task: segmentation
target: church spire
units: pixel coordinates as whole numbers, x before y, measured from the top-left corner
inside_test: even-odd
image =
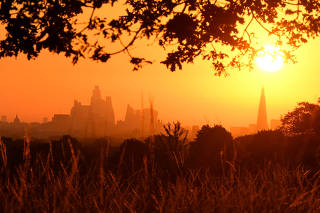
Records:
[[[257,122],[257,130],[259,131],[263,130],[267,130],[268,128],[267,114],[266,109],[266,102],[265,98],[264,87],[262,87],[261,92],[259,107]]]

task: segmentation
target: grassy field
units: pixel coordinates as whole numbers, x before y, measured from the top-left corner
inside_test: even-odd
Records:
[[[101,171],[100,176],[93,180],[89,175],[80,175],[75,162],[70,172],[54,173],[51,168],[45,168],[40,172],[36,173],[28,167],[23,167],[19,169],[17,174],[13,176],[2,176],[0,190],[1,208],[3,212],[319,212],[320,203],[319,184],[319,172],[312,174],[308,171],[301,169],[290,171],[282,167],[270,168],[266,170],[259,170],[254,173],[244,172],[241,175],[237,174],[220,177],[204,172],[192,172],[177,178],[174,182],[166,181],[139,170],[131,177],[123,179],[118,175],[111,172]]]
[[[181,155],[173,152],[168,154],[176,163],[174,176],[170,165],[164,166],[150,157],[156,154],[144,155],[138,165],[126,162],[125,149],[113,150],[106,146],[98,148],[96,154],[83,154],[69,139],[61,152],[65,158],[55,159],[55,147],[50,145],[48,153],[42,154],[34,149],[31,142],[26,139],[20,148],[21,154],[19,162],[14,158],[9,156],[11,152],[19,153],[18,146],[11,146],[10,152],[4,142],[0,143],[1,156],[0,205],[1,212],[155,212],[320,212],[320,171],[315,168],[307,168],[301,165],[292,167],[276,162],[267,161],[259,167],[251,168],[238,164],[236,160],[222,162],[220,170],[207,168],[190,168],[183,165]],[[88,157],[95,158],[89,162]],[[131,160],[137,159],[131,156]],[[160,159],[166,160],[166,156]]]

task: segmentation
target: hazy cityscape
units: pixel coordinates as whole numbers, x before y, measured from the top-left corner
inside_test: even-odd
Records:
[[[27,135],[34,138],[45,139],[55,137],[59,137],[62,135],[70,135],[79,138],[100,138],[109,136],[134,137],[143,137],[159,133],[163,125],[158,117],[158,113],[150,103],[150,108],[135,109],[128,104],[125,119],[116,121],[112,104],[112,100],[110,96],[103,97],[98,86],[96,86],[92,93],[91,100],[89,105],[85,105],[77,100],[75,100],[69,114],[55,114],[50,121],[46,118],[44,118],[42,123],[26,123],[20,120],[17,114],[13,122],[9,122],[6,120],[6,116],[2,116],[0,124],[0,135],[8,137],[20,138]]]
[[[320,213],[320,94],[319,73],[320,23],[320,0],[157,0],[0,0],[0,213],[212,213]]]
[[[35,122],[27,123],[20,120],[18,114],[12,122],[8,121],[5,115],[1,116],[0,127],[0,135],[7,137],[20,138],[27,135],[32,138],[43,139],[55,138],[64,135],[70,135],[77,138],[91,138],[116,137],[136,137],[141,138],[162,132],[164,126],[167,122],[162,121],[157,110],[155,110],[151,101],[149,108],[135,109],[128,104],[124,120],[116,120],[112,103],[112,99],[109,95],[104,98],[98,86],[94,87],[90,101],[90,104],[86,105],[75,99],[74,104],[70,110],[70,114],[54,114],[51,120],[44,118],[42,123]],[[280,127],[281,120],[272,119],[269,124],[267,117],[267,109],[264,89],[262,87],[259,105],[257,109],[257,122],[246,126],[230,127],[230,131],[233,137],[237,137],[252,134],[264,130],[274,130]],[[189,131],[188,139],[192,140],[200,129],[198,125],[183,127]]]

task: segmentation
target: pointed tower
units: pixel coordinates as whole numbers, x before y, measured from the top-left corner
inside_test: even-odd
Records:
[[[13,122],[15,124],[19,124],[20,123],[20,119],[19,118],[17,114]]]
[[[101,102],[102,98],[101,100],[101,94],[99,86],[95,86],[95,87],[92,94],[91,99],[91,105],[93,105],[97,103]]]
[[[266,130],[268,129],[267,115],[266,108],[266,102],[265,97],[264,88],[262,88],[261,93],[259,107],[257,122],[257,131]]]

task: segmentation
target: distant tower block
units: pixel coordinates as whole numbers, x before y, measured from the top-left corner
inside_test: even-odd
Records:
[[[99,86],[95,86],[95,87],[92,94],[91,100],[91,104],[94,104],[100,101],[101,99],[101,94]]]
[[[44,117],[42,121],[42,123],[48,123],[48,117]]]
[[[1,122],[7,122],[7,116],[3,115],[2,117],[1,115]]]
[[[257,122],[257,130],[259,131],[263,130],[267,130],[268,128],[267,116],[266,107],[266,102],[265,98],[264,87],[263,89],[262,87],[260,100],[259,107]]]

